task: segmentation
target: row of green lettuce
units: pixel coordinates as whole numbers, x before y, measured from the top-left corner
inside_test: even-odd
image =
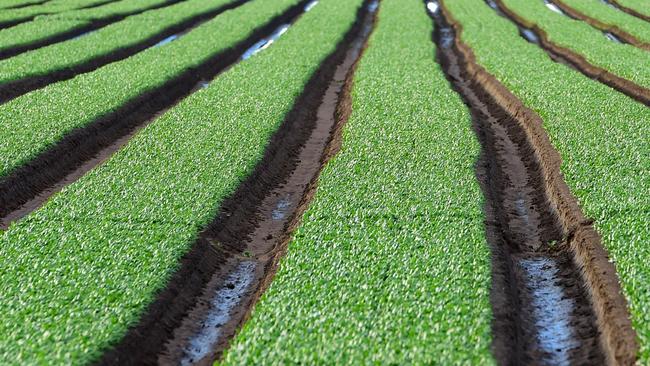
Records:
[[[263,154],[270,137],[279,126],[319,64],[331,53],[355,20],[361,0],[322,1],[298,20],[280,39],[262,53],[236,65],[204,89],[195,93],[138,133],[126,146],[107,161],[52,198],[45,206],[11,227],[0,236],[0,311],[3,316],[0,328],[0,364],[78,364],[92,361],[108,346],[116,342],[139,317],[176,268],[180,258],[191,246],[200,230],[215,216],[220,204],[254,168]],[[224,42],[233,27],[252,28],[252,23],[296,2],[284,0],[264,0],[255,2],[200,35],[213,43]]]
[[[45,47],[4,60],[0,61],[0,84],[28,78],[45,76],[52,72],[69,69],[91,61],[100,57],[110,55],[118,50],[145,42],[152,44],[168,29],[192,19],[215,11],[233,0],[218,0],[214,1],[196,0],[188,0],[183,2],[160,9],[147,12],[129,17],[124,20],[102,28],[83,37]],[[57,20],[49,23],[61,23],[68,24],[69,21]]]
[[[122,17],[143,12],[149,9],[155,9],[176,2],[168,0],[140,0],[136,1],[128,0],[121,0],[101,6],[93,8],[68,11],[57,15],[48,15],[36,17],[33,21],[23,23],[10,28],[0,30],[0,52],[27,45],[46,39],[51,38],[89,26],[93,21],[109,18]],[[203,3],[209,3],[207,0]]]
[[[5,9],[17,7],[23,7],[37,5],[50,0],[0,0],[0,9]]]
[[[48,14],[53,14],[69,10],[79,9],[105,3],[108,1],[106,0],[53,0],[44,4],[40,4],[13,9],[3,9],[0,13],[0,24],[11,22],[27,21],[39,15]]]
[[[646,43],[650,43],[650,25],[649,23],[605,4],[600,0],[562,0],[565,4],[582,13],[588,16],[596,19],[606,24],[615,26],[634,36],[641,41]],[[650,9],[650,1],[646,4]]]
[[[646,0],[616,0],[616,4],[617,3],[621,5],[634,10],[641,14],[650,17],[650,9]]]
[[[472,168],[479,151],[467,108],[451,88],[434,58],[434,45],[431,40],[432,24],[420,0],[382,0],[377,27],[354,76],[352,115],[344,130],[341,150],[326,166],[320,178],[315,198],[306,212],[270,287],[257,304],[251,317],[226,352],[223,363],[240,365],[289,364],[375,364],[379,365],[400,364],[491,364],[490,345],[490,254],[483,233],[482,196]]]
[[[298,2],[298,0],[284,0],[262,1],[257,0],[228,11],[194,29],[177,40],[163,46],[150,48],[122,61],[109,64],[92,72],[79,75],[73,79],[49,85],[10,101],[0,106],[0,167],[0,177],[5,176],[61,140],[72,130],[85,127],[102,116],[117,110],[128,102],[147,92],[164,85],[167,81],[184,73],[188,69],[196,67],[248,37],[253,31]]]
[[[586,215],[592,218],[617,269],[624,293],[629,303],[633,324],[638,334],[641,346],[640,363],[647,364],[650,360],[650,279],[650,249],[647,240],[650,236],[650,179],[650,145],[647,140],[650,135],[650,110],[641,104],[563,65],[551,61],[541,49],[522,40],[513,24],[497,15],[480,0],[446,1],[452,15],[464,25],[462,37],[474,50],[478,62],[497,78],[529,107],[536,111],[544,121],[544,126],[563,159],[562,172],[568,184],[578,199]]]
[[[507,7],[530,23],[537,25],[547,33],[549,41],[572,50],[583,56],[593,65],[601,67],[642,87],[650,88],[650,73],[646,72],[650,67],[650,58],[647,51],[629,45],[617,43],[606,38],[604,33],[579,20],[575,20],[550,10],[545,6],[543,1],[515,0],[501,0]]]

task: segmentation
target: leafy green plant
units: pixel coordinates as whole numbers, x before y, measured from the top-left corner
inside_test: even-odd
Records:
[[[606,24],[616,26],[634,36],[641,41],[648,43],[650,40],[650,27],[647,22],[637,18],[605,4],[600,0],[561,0],[565,3],[580,12],[586,15],[596,19]]]

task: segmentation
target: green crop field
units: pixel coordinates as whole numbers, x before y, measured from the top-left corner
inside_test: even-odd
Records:
[[[553,11],[541,0],[377,0],[0,0],[0,313],[0,365],[128,364],[319,365],[495,365],[649,364],[650,351],[650,106],[553,57],[516,24],[544,31],[549,41],[643,90],[650,88],[648,50],[610,40],[596,27]],[[562,0],[563,4],[648,43],[650,22],[596,0]],[[616,4],[645,11],[643,1],[617,0]]]

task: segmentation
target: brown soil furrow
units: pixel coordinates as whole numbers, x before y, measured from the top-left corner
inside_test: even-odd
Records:
[[[619,28],[618,26],[605,23],[597,19],[582,13],[568,5],[561,0],[548,0],[554,4],[571,17],[585,22],[597,29],[604,32],[609,32],[624,42],[647,51],[650,51],[650,43],[644,42],[634,36]]]
[[[376,2],[367,0],[359,12],[356,22],[338,46],[336,51],[326,58],[307,84],[279,129],[272,138],[263,158],[255,170],[225,202],[215,220],[201,234],[190,252],[183,258],[180,268],[147,311],[137,326],[133,328],[115,348],[104,355],[101,364],[210,364],[220,357],[239,328],[248,317],[256,301],[269,285],[275,273],[279,259],[284,255],[288,243],[315,191],[320,172],[331,156],[337,152],[340,145],[341,130],[351,111],[350,89],[356,64],[364,48],[375,21]]]
[[[230,3],[211,11],[196,16],[181,23],[172,26],[149,38],[130,46],[114,50],[107,54],[97,56],[82,63],[70,66],[60,70],[53,71],[45,75],[31,77],[0,84],[0,104],[5,103],[9,101],[34,90],[42,88],[50,84],[71,79],[80,74],[91,72],[110,63],[125,59],[156,45],[159,42],[173,35],[181,35],[206,22],[224,12],[239,7],[250,0],[236,0]]]
[[[197,67],[188,70],[157,88],[137,97],[124,105],[116,111],[99,118],[85,127],[71,131],[63,139],[31,161],[0,180],[0,229],[6,229],[10,223],[19,219],[41,206],[51,196],[107,159],[142,128],[153,121],[161,114],[201,87],[203,81],[212,79],[225,70],[241,60],[243,54],[260,40],[266,38],[282,25],[295,21],[304,11],[305,6],[311,0],[303,0],[256,30],[248,37],[230,49],[215,55]]]
[[[476,165],[477,176],[485,197],[486,235],[492,251],[493,277],[491,296],[493,311],[493,351],[498,362],[509,365],[530,364],[552,365],[561,364],[607,364],[634,365],[638,346],[615,270],[590,220],[586,219],[560,173],[561,158],[549,141],[540,117],[528,108],[476,62],[472,51],[460,38],[462,28],[442,4],[433,15],[436,25],[434,39],[439,46],[437,56],[451,83],[470,108],[474,127],[481,146],[481,154]]]
[[[565,47],[560,46],[550,41],[545,31],[536,24],[521,17],[506,6],[502,0],[486,0],[489,4],[493,4],[499,9],[497,10],[494,6],[490,6],[518,26],[524,32],[533,33],[538,45],[549,54],[554,61],[568,65],[588,77],[598,81],[622,93],[647,106],[650,106],[650,89],[641,86],[631,81],[616,75],[601,67],[593,65],[587,61],[585,57]]]
[[[70,30],[70,31],[58,34],[29,43],[5,49],[0,51],[0,60],[2,60],[33,50],[69,40],[79,37],[87,33],[98,30],[104,27],[122,20],[130,16],[137,15],[152,10],[164,8],[186,0],[171,0],[162,4],[156,5],[126,14],[117,15],[101,19],[95,20],[84,26]],[[33,20],[33,18],[30,18],[11,25],[11,26]],[[0,24],[0,29],[9,27]],[[93,5],[92,7],[104,5],[107,3]],[[0,101],[6,101],[0,98]]]
[[[650,22],[650,16],[641,13],[631,8],[625,6],[621,4],[616,0],[603,0],[603,1],[624,12],[628,14],[643,20]]]
[[[32,6],[41,5],[50,1],[52,0],[35,0],[34,2],[30,3],[23,4],[9,7],[4,8],[1,10],[12,10],[19,9]]]
[[[3,22],[0,22],[0,29],[4,29],[12,27],[16,25],[28,22],[34,20],[36,17],[44,15],[57,14],[55,13],[40,13],[38,14],[32,15],[26,18],[15,20],[11,20]],[[112,2],[119,1],[117,0],[108,0],[103,2],[74,9],[70,10],[80,10],[93,8],[101,6]],[[10,9],[2,9],[7,10],[19,9],[20,7],[16,8]],[[36,4],[32,4],[27,6],[36,5],[40,5],[38,3]],[[1,55],[0,59],[2,59]],[[167,5],[162,5],[165,6]]]

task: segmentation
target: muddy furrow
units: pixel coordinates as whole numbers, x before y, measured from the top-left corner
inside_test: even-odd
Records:
[[[573,8],[561,0],[547,0],[551,3],[555,5],[570,17],[580,20],[601,31],[605,34],[611,34],[616,38],[623,42],[644,50],[650,51],[650,44],[641,40],[621,29],[615,25],[604,23],[597,19],[589,16]]]
[[[112,16],[106,18],[94,20],[87,25],[65,32],[41,39],[37,41],[6,49],[0,51],[0,61],[29,51],[77,38],[86,34],[100,29],[111,24],[118,22],[130,16],[137,15],[152,10],[164,8],[186,0],[171,0],[165,3],[156,5],[143,9],[138,10],[131,13]],[[33,18],[11,25],[15,25],[33,20]],[[107,4],[103,3],[98,5],[96,4],[91,7],[95,7]],[[9,27],[3,27],[0,23],[0,29]]]
[[[234,9],[248,2],[250,0],[236,0],[219,8],[196,16],[181,23],[174,25],[147,39],[127,47],[114,50],[107,54],[101,55],[77,65],[54,71],[46,75],[31,77],[13,81],[8,83],[0,84],[0,104],[4,103],[37,89],[39,89],[51,84],[71,79],[81,74],[91,72],[105,65],[125,59],[168,40],[179,38],[193,29],[223,13],[228,10]]]
[[[180,268],[147,311],[137,326],[131,330],[117,347],[104,355],[101,364],[210,364],[219,358],[231,339],[249,315],[257,300],[269,285],[289,241],[315,191],[320,171],[340,145],[341,130],[351,111],[350,91],[354,69],[373,27],[378,2],[367,1],[359,11],[356,22],[334,52],[326,59],[308,82],[281,126],[272,138],[263,158],[255,170],[225,202],[215,220],[200,235],[190,252],[183,259]]]
[[[519,27],[521,36],[531,43],[535,43],[545,51],[552,60],[569,66],[580,72],[586,76],[602,83],[620,92],[645,105],[650,107],[650,89],[642,87],[631,81],[616,75],[599,66],[596,66],[588,62],[585,57],[565,47],[560,46],[550,41],[545,31],[535,24],[528,21],[512,11],[500,0],[485,0],[488,6]]]
[[[433,38],[437,45],[437,58],[452,85],[471,110],[473,125],[481,146],[481,153],[476,165],[476,173],[485,198],[484,208],[487,239],[492,253],[492,277],[491,300],[493,312],[493,351],[498,363],[506,365],[532,364],[537,365],[610,364],[633,365],[638,347],[615,271],[590,220],[585,218],[563,179],[559,169],[561,161],[543,129],[540,117],[526,107],[497,80],[476,63],[471,49],[460,40],[461,27],[441,4],[430,2],[427,7],[436,24]]]
[[[611,6],[615,8],[628,14],[643,20],[650,22],[650,16],[641,13],[631,8],[625,6],[621,4],[616,0],[602,0],[602,1]]]
[[[169,80],[165,84],[130,101],[117,110],[99,118],[85,127],[71,131],[61,140],[46,151],[0,180],[0,229],[6,229],[10,223],[19,220],[45,203],[47,199],[67,185],[72,183],[89,171],[102,163],[129,141],[134,134],[189,95],[207,85],[209,81],[225,70],[246,57],[265,40],[271,40],[279,35],[278,30],[294,22],[305,10],[313,0],[303,0],[256,30],[247,38],[224,52],[215,55],[197,67],[189,69],[182,74]]]

